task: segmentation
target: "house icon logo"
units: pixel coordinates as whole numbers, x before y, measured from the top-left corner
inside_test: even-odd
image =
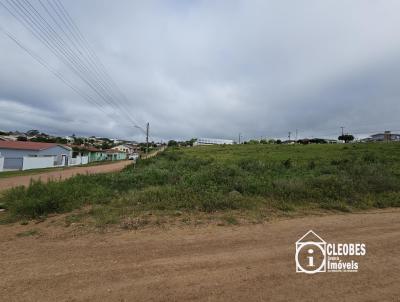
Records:
[[[296,272],[300,273],[313,274],[320,272],[326,272],[326,242],[312,230],[309,230],[306,234],[301,237],[296,243],[296,252],[295,256],[296,266]]]

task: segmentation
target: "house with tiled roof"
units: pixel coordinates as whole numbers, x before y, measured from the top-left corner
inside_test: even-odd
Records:
[[[72,158],[72,149],[69,147],[64,145],[53,143],[32,142],[28,141],[0,141],[0,156],[4,159],[3,168],[5,170],[21,170],[59,166],[67,166],[70,158]]]
[[[108,160],[114,161],[117,160],[126,160],[128,155],[127,154],[126,152],[113,149],[107,149],[109,150],[105,150],[107,154]]]
[[[90,162],[103,161],[108,159],[107,152],[104,150],[99,149],[92,146],[74,146],[74,145],[70,147],[72,147],[74,152],[81,154],[79,155],[84,155],[88,156],[88,161]]]

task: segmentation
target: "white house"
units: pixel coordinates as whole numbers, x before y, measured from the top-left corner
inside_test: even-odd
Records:
[[[70,147],[59,144],[24,141],[0,141],[0,151],[1,155],[4,159],[4,170],[23,170],[41,168],[60,166],[67,166],[70,158],[72,158],[72,150]]]
[[[110,149],[115,150],[116,150],[120,152],[124,152],[129,154],[133,153],[133,148],[127,145],[120,145],[116,146]]]
[[[66,139],[67,143],[70,143],[68,144],[73,143],[75,142],[75,138],[71,136],[65,136],[62,138]]]

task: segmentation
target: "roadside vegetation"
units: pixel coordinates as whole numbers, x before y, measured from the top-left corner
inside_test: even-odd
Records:
[[[12,171],[4,171],[0,173],[0,179],[4,178],[8,178],[18,176],[34,175],[49,172],[54,172],[59,171],[76,168],[77,167],[85,167],[112,164],[116,162],[114,161],[97,161],[95,162],[91,162],[87,164],[82,165],[66,166],[68,167],[45,168],[26,170],[20,171],[22,170]]]
[[[0,198],[0,204],[7,210],[2,222],[42,218],[49,214],[71,212],[66,219],[67,224],[84,221],[89,221],[97,226],[116,224],[126,228],[138,228],[152,222],[161,223],[170,217],[179,218],[184,222],[193,216],[210,217],[217,215],[223,224],[238,224],[241,219],[260,221],[267,219],[272,215],[287,215],[317,211],[349,211],[373,208],[400,207],[400,144],[391,144],[301,145],[252,145],[210,146],[190,148],[169,148],[158,156],[127,167],[123,172],[93,175],[79,175],[65,181],[48,183],[34,182],[27,188],[19,187],[6,191]]]

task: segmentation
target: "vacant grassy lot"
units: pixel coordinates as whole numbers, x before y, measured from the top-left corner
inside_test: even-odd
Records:
[[[156,158],[140,162],[136,167],[130,166],[122,172],[98,175],[84,175],[75,177],[62,182],[53,182],[46,184],[35,182],[28,188],[16,188],[3,193],[0,202],[8,211],[3,217],[3,221],[23,220],[42,217],[52,213],[60,213],[80,209],[67,216],[67,223],[79,222],[87,219],[97,225],[116,224],[129,228],[136,228],[148,223],[149,217],[165,217],[182,216],[181,220],[188,219],[185,215],[215,213],[228,224],[236,224],[238,217],[246,217],[251,220],[262,220],[271,215],[318,210],[350,211],[375,207],[400,207],[400,144],[388,144],[310,145],[258,145],[214,146],[174,149],[169,149]]]

